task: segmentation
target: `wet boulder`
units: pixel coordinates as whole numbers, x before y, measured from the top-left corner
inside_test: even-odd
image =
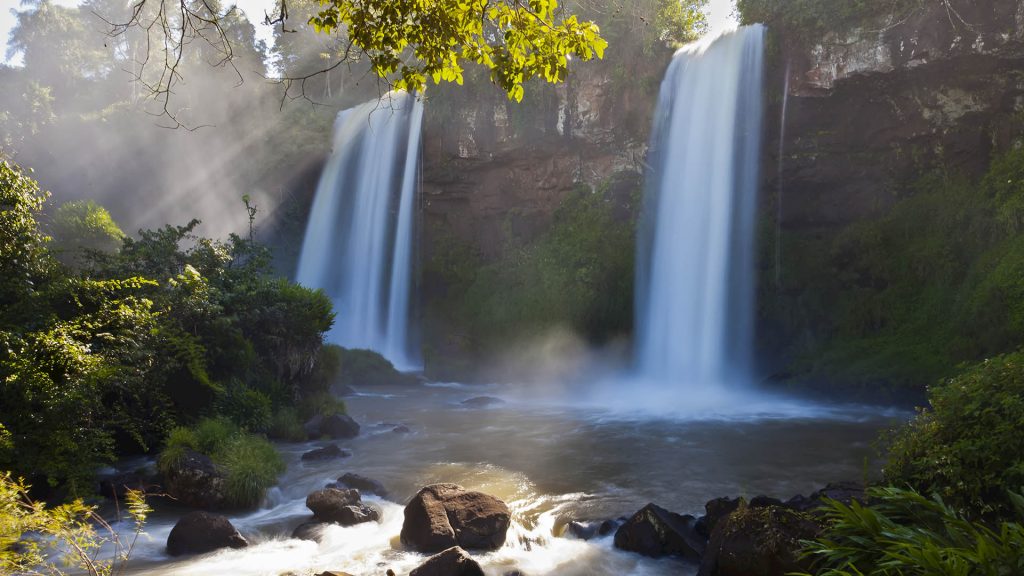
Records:
[[[709,539],[712,532],[719,521],[726,517],[738,508],[743,502],[742,498],[737,498],[731,499],[722,497],[708,501],[705,505],[705,515],[698,519],[695,528],[698,533],[706,539]]]
[[[337,479],[334,487],[345,487],[358,490],[362,493],[367,493],[374,494],[382,498],[387,497],[388,493],[386,489],[380,482],[355,473],[345,473]]]
[[[318,521],[313,521],[305,522],[296,527],[292,532],[291,537],[296,539],[320,542],[323,529],[329,524]]]
[[[700,565],[699,576],[781,576],[796,572],[810,572],[812,567],[809,559],[801,558],[801,541],[815,538],[820,532],[820,527],[811,516],[784,506],[770,506],[757,508],[741,505],[738,509],[719,521],[712,532],[711,539]]]
[[[164,487],[168,496],[185,506],[203,509],[220,509],[226,507],[226,477],[215,465],[210,457],[190,449],[186,449],[182,457],[172,464],[164,475]]]
[[[506,504],[498,498],[480,492],[468,491],[456,484],[435,484],[422,489],[416,494],[405,508],[401,539],[404,544],[418,551],[430,553],[445,550],[454,546],[470,549],[496,549],[504,544],[511,519],[511,514]]]
[[[320,415],[315,416],[304,424],[304,430],[311,439],[326,437],[333,439],[342,439],[353,438],[359,435],[360,427],[350,416],[343,414],[334,414],[326,416]]]
[[[376,509],[364,505],[357,489],[342,490],[334,488],[326,488],[307,495],[306,506],[313,512],[315,521],[338,524],[344,526],[349,526],[361,523],[379,520],[380,514]]]
[[[335,444],[329,444],[329,445],[314,449],[302,454],[301,461],[322,461],[345,458],[351,456],[351,451],[339,447]]]
[[[696,531],[696,518],[690,515],[681,515],[671,512],[651,503],[640,510],[619,527],[615,534],[614,543],[617,548],[638,553],[646,556],[657,557],[669,555],[680,556],[689,560],[698,561],[705,548],[705,541]]]
[[[847,505],[854,501],[865,502],[865,493],[863,485],[855,482],[839,482],[830,484],[806,497],[801,495],[796,496],[785,503],[787,507],[803,512],[815,512],[824,505],[826,499],[835,500]]]
[[[175,524],[168,537],[166,547],[167,553],[172,556],[187,554],[200,554],[224,548],[245,548],[249,543],[235,528],[225,516],[201,511],[194,511],[185,515]]]
[[[410,576],[483,576],[484,572],[478,563],[463,549],[457,546],[446,549],[442,552],[431,557],[418,567],[410,572]]]

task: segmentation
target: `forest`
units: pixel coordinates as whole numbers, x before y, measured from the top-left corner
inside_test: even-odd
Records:
[[[735,0],[472,0],[293,0],[237,5],[207,0],[26,0],[14,8],[0,75],[0,574],[330,575],[695,574],[702,576],[1024,575],[1024,6],[1020,0]]]

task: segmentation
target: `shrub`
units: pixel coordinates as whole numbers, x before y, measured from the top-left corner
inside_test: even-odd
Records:
[[[0,574],[18,574],[63,575],[62,565],[96,576],[122,573],[150,510],[141,492],[130,490],[126,493],[127,512],[133,525],[133,531],[124,539],[96,513],[94,508],[83,504],[81,500],[50,508],[40,502],[33,501],[29,495],[30,487],[22,481],[13,479],[10,473],[4,471],[0,476]],[[110,551],[110,559],[105,559],[104,547]]]
[[[938,494],[953,507],[975,516],[1009,513],[1011,506],[1006,494],[1024,486],[1024,353],[1018,352],[994,358],[968,368],[959,375],[929,390],[931,408],[922,410],[910,423],[894,435],[885,472],[887,481],[896,484],[908,484],[923,492]]]
[[[322,415],[326,416],[338,414],[347,414],[347,408],[344,401],[327,392],[323,392],[303,399],[299,407],[299,416],[304,419],[308,419],[318,415]]]
[[[816,541],[805,543],[805,554],[815,558],[819,576],[1000,576],[1023,573],[1024,569],[1024,527],[1018,522],[1024,519],[1024,498],[1014,494],[1009,497],[1016,507],[1018,523],[1003,522],[996,531],[969,520],[947,505],[937,496],[929,499],[914,491],[890,487],[868,489],[869,507],[855,501],[848,506],[836,501],[827,501],[826,516],[829,526],[824,535]]]
[[[76,265],[84,263],[90,252],[114,252],[120,247],[125,236],[106,209],[91,200],[62,203],[55,212],[52,223],[53,238],[59,256],[65,264]]]
[[[267,433],[270,438],[283,441],[292,442],[301,442],[307,439],[303,424],[300,419],[298,409],[291,407],[283,407],[275,411],[271,418]]]
[[[270,424],[272,413],[272,404],[270,398],[265,394],[257,390],[252,389],[239,382],[228,387],[227,393],[218,404],[218,411],[245,430],[253,432],[266,432]]]
[[[217,459],[217,463],[225,468],[226,476],[225,491],[228,503],[233,506],[244,508],[258,505],[267,489],[277,483],[277,477],[285,471],[285,465],[273,445],[264,438],[253,435],[240,435],[228,444]]]

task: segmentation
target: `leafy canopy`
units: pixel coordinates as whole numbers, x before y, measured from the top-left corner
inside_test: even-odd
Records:
[[[321,0],[323,9],[310,20],[317,31],[330,33],[344,26],[351,43],[366,54],[375,72],[381,77],[397,76],[394,88],[420,92],[430,78],[436,85],[445,82],[463,83],[465,61],[481,64],[491,70],[491,79],[508,93],[510,99],[521,101],[524,95],[523,83],[535,77],[554,83],[564,80],[570,58],[577,57],[585,61],[602,57],[607,43],[600,35],[599,27],[591,21],[581,21],[575,16],[563,17],[556,0],[331,0]]]

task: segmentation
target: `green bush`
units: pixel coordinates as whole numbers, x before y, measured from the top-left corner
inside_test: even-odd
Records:
[[[885,469],[886,481],[895,484],[907,484],[925,493],[936,493],[953,507],[975,517],[986,517],[1010,513],[1012,508],[1006,494],[1024,486],[1024,353],[1018,352],[990,359],[967,369],[957,376],[929,390],[930,408],[922,410],[908,425],[895,433]]]
[[[848,506],[836,501],[829,501],[826,506],[827,530],[817,541],[805,543],[805,554],[815,559],[818,576],[1008,576],[1024,573],[1024,527],[1020,522],[1024,517],[1024,498],[1014,494],[1009,495],[1017,510],[1017,522],[1004,522],[995,530],[967,519],[937,497],[929,499],[914,491],[890,487],[868,489],[869,507],[854,501]]]
[[[300,418],[298,409],[294,407],[281,407],[276,410],[271,418],[267,433],[270,438],[277,440],[289,442],[301,442],[307,439],[303,424]]]
[[[322,415],[326,416],[338,414],[347,414],[347,408],[344,401],[327,392],[305,397],[300,403],[298,407],[298,414],[303,419],[308,419],[318,415]]]
[[[222,451],[216,462],[226,470],[225,493],[229,504],[241,508],[246,508],[258,505],[267,489],[277,483],[277,477],[285,471],[285,464],[274,447],[264,438],[253,435],[241,435],[235,437]]]
[[[68,202],[60,205],[54,214],[51,225],[53,239],[57,254],[64,263],[72,265],[82,264],[86,260],[88,252],[115,252],[122,244],[125,235],[115,222],[109,212],[103,207],[90,200]]]

